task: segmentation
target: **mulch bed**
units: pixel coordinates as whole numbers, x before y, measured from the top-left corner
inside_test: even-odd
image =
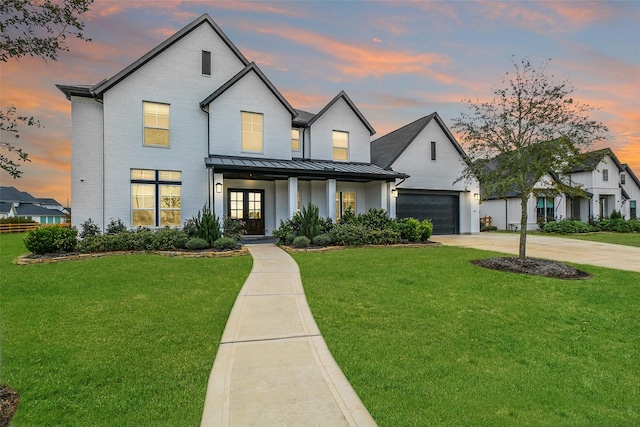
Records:
[[[3,384],[0,387],[0,427],[5,427],[9,426],[12,418],[17,409],[19,402],[19,396],[17,392],[11,388]]]
[[[471,261],[474,264],[488,269],[548,277],[562,279],[587,279],[592,277],[590,274],[563,263],[562,262],[532,258],[521,259],[516,257],[498,257]]]

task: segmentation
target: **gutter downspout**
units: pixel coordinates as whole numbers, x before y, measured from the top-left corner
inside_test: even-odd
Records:
[[[210,116],[209,112],[204,105],[200,104],[200,108],[207,116],[207,158],[211,154],[210,151]],[[213,170],[210,170],[208,174],[208,193],[209,191],[208,201],[209,209],[212,209],[213,199],[213,190],[212,186],[213,178]],[[204,169],[207,169],[206,164]]]

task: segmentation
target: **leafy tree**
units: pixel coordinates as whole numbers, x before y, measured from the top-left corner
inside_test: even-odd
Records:
[[[594,108],[572,99],[573,88],[568,81],[554,82],[553,77],[545,74],[547,62],[539,68],[534,67],[526,57],[518,62],[512,58],[515,73],[507,73],[492,90],[493,98],[489,101],[477,101],[465,100],[470,110],[454,120],[453,128],[458,131],[472,161],[467,163],[460,179],[476,178],[481,182],[483,194],[504,197],[512,190],[521,196],[521,219],[519,257],[526,258],[527,214],[527,201],[535,192],[535,185],[542,178],[549,175],[562,176],[583,162],[585,157],[579,154],[592,143],[605,139],[607,130],[606,126],[589,118],[588,114]],[[549,186],[557,191],[576,191],[559,179],[548,181]]]
[[[82,32],[84,25],[80,18],[83,13],[87,12],[94,0],[1,0],[0,5],[0,62],[7,62],[11,59],[18,59],[25,56],[39,57],[45,60],[57,60],[59,52],[70,51],[65,43],[67,36],[72,36],[81,40],[90,41]],[[14,105],[0,111],[0,150],[7,151],[9,156],[0,153],[0,168],[6,171],[14,178],[21,178],[20,162],[30,161],[27,154],[13,143],[19,136],[18,124],[41,127],[40,123],[34,118],[19,114]]]

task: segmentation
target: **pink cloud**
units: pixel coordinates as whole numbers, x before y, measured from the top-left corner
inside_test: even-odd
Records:
[[[450,58],[444,54],[382,49],[378,46],[368,47],[349,44],[336,39],[294,27],[282,26],[272,27],[246,28],[262,34],[270,34],[297,43],[309,46],[333,59],[330,65],[341,73],[344,77],[359,78],[372,76],[377,78],[391,74],[415,74],[428,76],[442,83],[449,84],[453,82],[453,78],[440,69],[445,68],[450,62]]]

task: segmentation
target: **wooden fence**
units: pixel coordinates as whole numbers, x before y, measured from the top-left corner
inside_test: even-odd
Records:
[[[9,233],[18,233],[27,232],[42,226],[51,225],[59,225],[63,227],[70,227],[70,223],[52,224],[28,223],[2,223],[0,226],[0,234]]]
[[[481,226],[485,227],[489,227],[492,226],[492,217],[490,216],[483,216],[485,217],[480,217],[480,222]]]

